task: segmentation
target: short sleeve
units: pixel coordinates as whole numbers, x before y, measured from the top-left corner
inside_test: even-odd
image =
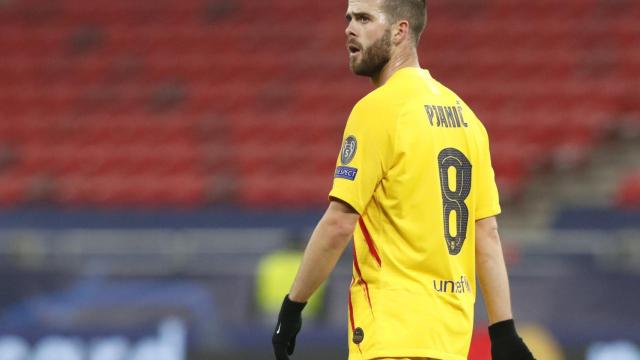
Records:
[[[343,137],[341,150],[337,160],[337,165],[334,175],[333,186],[328,197],[339,199],[347,203],[355,209],[359,214],[363,214],[376,188],[386,173],[392,153],[391,131],[389,131],[390,122],[394,120],[386,116],[384,110],[378,111],[379,106],[370,105],[360,102],[354,108],[347,122]]]
[[[501,210],[499,199],[499,195],[495,179],[495,174],[492,166],[491,159],[489,141],[487,133],[483,126],[481,126],[481,134],[478,172],[476,192],[477,196],[475,213],[476,213],[475,219],[478,220],[500,214]]]

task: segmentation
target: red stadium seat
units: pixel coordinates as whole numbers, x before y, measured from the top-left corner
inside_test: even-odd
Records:
[[[640,208],[640,171],[636,171],[632,172],[622,178],[619,185],[615,200],[617,205],[622,208]]]
[[[0,208],[14,207],[25,202],[28,194],[28,182],[29,178],[18,173],[7,173],[0,176]]]

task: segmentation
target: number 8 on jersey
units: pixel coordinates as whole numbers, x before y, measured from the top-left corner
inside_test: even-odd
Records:
[[[469,210],[465,202],[471,191],[471,181],[472,165],[465,155],[457,149],[453,148],[446,148],[439,153],[438,159],[443,206],[444,236],[447,246],[450,255],[456,255],[460,252],[466,238],[467,228],[469,216]],[[452,166],[455,170],[455,191],[450,188],[449,170]],[[452,235],[450,220],[452,211],[455,211],[455,235]]]

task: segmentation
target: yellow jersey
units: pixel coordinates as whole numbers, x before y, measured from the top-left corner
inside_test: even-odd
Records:
[[[349,203],[361,216],[354,238],[353,278],[349,294],[349,359],[372,359],[380,357],[421,357],[448,360],[466,360],[473,328],[473,314],[476,290],[475,273],[475,221],[501,213],[499,199],[490,157],[488,136],[484,127],[467,105],[454,93],[431,77],[427,70],[416,68],[402,68],[385,83],[357,103],[348,119],[330,197]]]

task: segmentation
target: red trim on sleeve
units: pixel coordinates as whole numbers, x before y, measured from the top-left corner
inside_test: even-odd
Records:
[[[381,267],[381,259],[376,249],[375,244],[370,234],[362,217],[360,217],[359,221],[359,225],[363,234],[368,247],[370,252],[376,260],[377,264]]]
[[[359,279],[359,283],[360,281],[364,287],[368,303],[372,311],[373,311],[371,299],[370,298],[368,284],[364,279],[361,272],[357,258],[356,249],[355,250],[355,245],[354,243],[353,250],[354,267],[355,269]]]
[[[349,289],[348,300],[350,325],[352,333],[355,332],[355,326],[354,317],[353,306],[351,296],[351,289]]]

